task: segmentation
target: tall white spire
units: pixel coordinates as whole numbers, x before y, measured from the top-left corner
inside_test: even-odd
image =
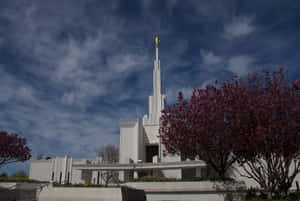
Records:
[[[160,40],[159,40],[158,36],[155,36],[155,40],[156,54],[156,60],[159,60],[158,55],[158,48]]]
[[[153,96],[156,97],[160,95],[161,95],[161,78],[160,65],[160,61],[158,56],[158,52],[159,40],[158,36],[155,36],[155,40],[156,54],[156,58],[154,62],[153,80]]]
[[[159,119],[161,114],[161,110],[164,109],[165,97],[162,93],[161,86],[161,79],[160,62],[158,53],[158,49],[160,40],[159,40],[158,36],[155,36],[155,37],[156,57],[154,61],[153,78],[153,96],[149,96],[149,116],[145,116],[143,120],[144,124],[159,124]]]

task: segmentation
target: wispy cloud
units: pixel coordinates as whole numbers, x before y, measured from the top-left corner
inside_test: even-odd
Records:
[[[239,76],[243,76],[247,74],[249,72],[250,68],[250,67],[254,62],[255,61],[252,57],[248,56],[236,56],[231,58],[230,57],[228,64],[228,70],[235,74]]]
[[[182,88],[171,88],[167,89],[166,94],[167,100],[169,105],[170,104],[174,103],[176,102],[178,97],[178,93],[181,92],[183,93],[185,99],[189,99],[191,96],[193,92],[193,88],[189,87],[184,87]]]
[[[201,54],[203,61],[203,63],[207,65],[215,65],[221,63],[223,59],[221,58],[223,57],[217,56],[212,52],[203,50],[202,48],[200,51],[200,55]]]
[[[153,62],[155,55],[153,34],[158,34],[161,39],[159,52],[162,72],[162,81],[167,97],[168,104],[175,102],[179,91],[183,91],[185,97],[190,97],[193,88],[203,88],[217,79],[221,81],[233,74],[244,75],[263,64],[286,64],[288,69],[292,69],[296,77],[299,59],[296,53],[299,42],[297,20],[299,16],[289,4],[274,3],[270,9],[268,4],[259,2],[243,2],[244,7],[231,0],[224,2],[217,1],[191,0],[183,2],[177,0],[163,1],[145,0],[128,4],[118,0],[79,0],[75,2],[66,0],[34,1],[16,1],[2,0],[0,4],[0,94],[0,129],[17,132],[27,138],[33,151],[33,156],[37,153],[46,153],[52,156],[67,154],[74,157],[94,157],[93,148],[109,143],[119,144],[119,122],[135,120],[147,113],[148,96],[153,94],[152,85]],[[280,11],[281,15],[273,14],[274,9]]]
[[[224,25],[224,36],[229,39],[237,38],[240,37],[248,35],[254,32],[256,28],[255,29],[254,22],[255,17],[248,17],[244,16],[242,17],[236,17],[229,23]]]
[[[200,88],[203,89],[205,89],[207,85],[212,85],[216,84],[214,82],[217,80],[215,78],[211,78],[207,80],[205,80],[203,81]]]

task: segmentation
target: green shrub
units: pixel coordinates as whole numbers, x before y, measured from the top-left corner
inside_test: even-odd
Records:
[[[11,175],[11,177],[22,178],[28,178],[28,176],[26,172],[22,170],[21,170],[19,171],[18,171]]]
[[[11,177],[3,178],[5,177],[0,177],[0,182],[18,182],[33,183],[50,183],[46,181],[41,181],[33,180],[28,178],[20,177]]]
[[[224,196],[224,201],[234,201],[232,193],[226,193],[225,198]]]
[[[166,177],[148,176],[147,176],[139,178],[130,180],[130,182],[180,182],[187,181],[185,182],[192,181],[224,181],[219,178],[211,177],[210,178],[206,177],[205,178],[199,177],[192,178],[186,179],[167,178]],[[226,178],[225,181],[234,181],[234,180],[230,178]]]
[[[246,199],[246,201],[266,201],[267,199],[262,198],[258,196],[256,196],[249,199]]]
[[[105,187],[105,185],[97,184],[63,184],[53,183],[53,186],[56,187],[87,187],[85,188],[93,187],[99,187],[97,188],[101,187]],[[119,187],[119,185],[114,185],[116,186],[108,186],[111,187]]]

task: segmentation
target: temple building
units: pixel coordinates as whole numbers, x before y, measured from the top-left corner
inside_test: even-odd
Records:
[[[159,57],[159,39],[156,35],[155,42],[156,57],[154,61],[153,76],[153,95],[149,97],[149,114],[136,121],[120,123],[120,146],[119,163],[109,164],[104,164],[102,158],[90,159],[74,159],[67,156],[63,157],[58,157],[47,160],[31,160],[29,178],[37,180],[54,182],[64,184],[68,183],[77,184],[104,184],[102,176],[106,171],[112,171],[118,173],[119,180],[124,181],[129,181],[135,178],[146,176],[156,176],[181,179],[183,178],[208,177],[216,177],[215,173],[208,167],[204,161],[198,160],[190,161],[182,160],[180,156],[174,155],[164,155],[164,146],[161,142],[159,136],[159,131],[161,112],[166,105],[166,96],[162,93],[161,76],[161,69]],[[257,183],[253,180],[240,176],[243,170],[236,165],[228,171],[228,176],[236,180],[243,181],[249,187],[258,187]],[[295,188],[295,181],[300,182],[300,175],[297,175],[292,188]]]
[[[171,162],[180,161],[180,157],[176,156],[163,156],[163,150],[164,148],[158,136],[159,134],[159,123],[161,112],[164,108],[166,104],[166,96],[162,94],[161,75],[161,69],[158,50],[159,44],[159,39],[156,35],[155,40],[156,57],[154,61],[153,76],[153,95],[149,97],[149,114],[143,117],[142,121],[138,120],[134,122],[125,122],[120,124],[120,163],[122,164],[143,162],[150,163],[156,163]],[[132,176],[137,177],[143,176],[151,174],[153,175],[170,177],[175,178],[181,178],[181,170],[179,169],[177,170],[162,170],[164,171],[157,170],[143,171],[132,173],[138,175],[129,175],[133,172],[120,172],[119,179],[124,180],[131,178]]]

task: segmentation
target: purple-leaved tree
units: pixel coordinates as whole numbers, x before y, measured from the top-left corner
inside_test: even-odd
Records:
[[[26,144],[26,139],[18,136],[18,134],[8,134],[8,133],[4,131],[0,131],[0,167],[2,167],[7,164],[15,162],[23,162],[30,159],[31,157],[30,151],[31,151],[27,145]]]
[[[253,179],[265,190],[269,192],[269,198],[275,193],[286,194],[296,176],[300,170],[299,152],[300,148],[300,104],[299,97],[300,81],[292,82],[289,86],[284,79],[284,72],[282,68],[272,73],[263,70],[262,73],[253,73],[244,78],[233,77],[219,86],[216,80],[216,86],[209,85],[204,89],[194,89],[193,94],[188,102],[179,91],[178,102],[162,111],[160,135],[168,153],[177,154],[190,158],[198,157],[214,168],[221,178],[225,179],[226,171],[237,161],[243,168],[245,173],[243,176]]]

